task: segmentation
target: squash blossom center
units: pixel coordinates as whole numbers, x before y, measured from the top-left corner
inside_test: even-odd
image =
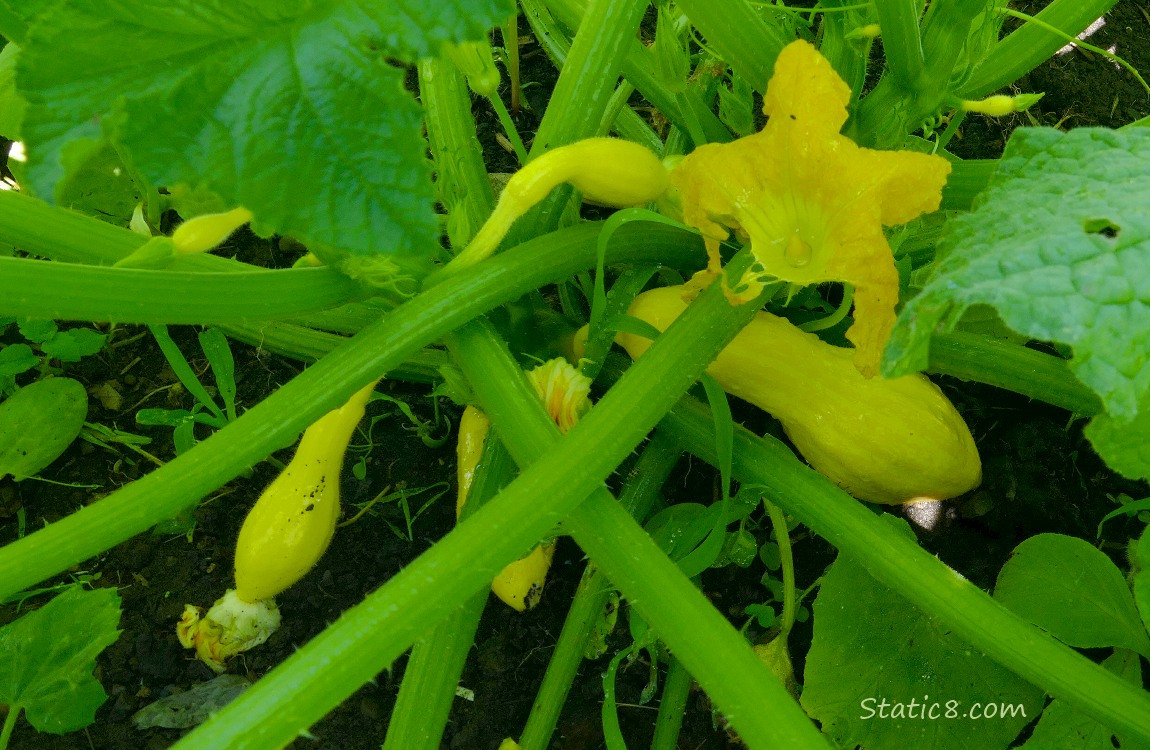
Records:
[[[854,323],[846,335],[855,346],[854,365],[867,377],[877,373],[882,350],[894,324],[899,278],[882,227],[904,223],[939,207],[950,164],[939,156],[907,151],[880,151],[861,147],[839,132],[847,120],[850,89],[816,48],[801,39],[788,45],[779,55],[763,101],[768,121],[761,132],[724,144],[706,144],[685,157],[672,169],[671,182],[679,193],[684,222],[702,231],[708,251],[708,267],[699,282],[705,283],[722,271],[718,245],[733,234],[751,249],[756,265],[734,284],[727,282],[728,296],[736,304],[755,297],[767,281],[780,280],[803,285],[828,281],[848,283],[855,287]]]

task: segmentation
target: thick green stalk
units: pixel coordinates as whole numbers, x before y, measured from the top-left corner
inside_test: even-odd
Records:
[[[549,746],[563,706],[585,654],[595,626],[602,618],[607,601],[614,588],[604,574],[594,564],[588,563],[572,602],[519,742],[522,750],[545,750]],[[662,432],[656,431],[628,476],[619,498],[620,504],[634,517],[642,521],[650,512],[668,475],[681,456],[677,445]]]
[[[961,98],[978,99],[1013,82],[1038,66],[1066,43],[1063,38],[1032,24],[1025,24],[998,43],[957,93]],[[1073,36],[1079,33],[1096,19],[1101,17],[1115,5],[1118,0],[1055,0],[1035,17]]]
[[[427,634],[413,645],[389,724],[383,750],[435,750],[439,748],[465,663],[472,647],[479,622],[489,596],[486,588],[473,595],[449,617],[437,623]],[[471,515],[513,478],[516,466],[502,444],[492,431],[485,443],[469,492],[460,486],[459,491],[467,498],[462,515],[463,520]]]
[[[691,675],[678,659],[672,654],[664,683],[655,725],[655,731],[651,746],[653,750],[676,750],[692,681]]]
[[[758,92],[764,92],[772,74],[776,58],[784,46],[793,40],[779,28],[764,21],[759,12],[746,0],[727,0],[717,3],[712,0],[679,0],[678,5],[702,33],[711,47]]]
[[[956,64],[970,36],[971,26],[976,17],[986,9],[988,0],[953,0],[947,3],[933,4],[923,24],[922,42],[926,57],[919,95],[921,99],[918,111],[924,116],[937,109],[947,88]]]
[[[686,131],[688,124],[681,103],[690,102],[705,136],[704,142],[725,142],[731,140],[730,132],[717,116],[701,101],[696,92],[688,90],[677,95],[668,90],[656,77],[652,69],[651,56],[647,47],[636,38],[629,42],[627,54],[622,64],[622,72],[625,79],[634,86],[644,97],[673,123]],[[576,29],[580,27],[585,9],[584,4],[575,0],[551,0],[547,6],[567,28]]]
[[[0,729],[0,750],[7,750],[12,735],[18,720],[22,712],[22,708],[18,706],[8,706],[7,711],[3,725]]]
[[[733,470],[738,480],[762,487],[764,495],[861,565],[879,582],[904,596],[925,613],[940,619],[947,627],[991,658],[1058,698],[1065,700],[1114,731],[1129,733],[1150,742],[1150,696],[1055,640],[1052,636],[1018,617],[922,548],[883,522],[880,517],[799,461],[780,441],[760,437],[736,426]],[[716,459],[713,427],[708,409],[692,399],[684,399],[661,423],[695,454],[713,464]]]
[[[511,103],[513,114],[518,115],[520,108],[521,87],[518,24],[518,11],[503,23],[500,28],[503,44],[504,64],[508,73]]]
[[[934,336],[931,341],[929,371],[992,385],[1019,393],[1061,407],[1081,416],[1092,416],[1103,412],[1100,398],[1073,375],[1066,360],[1025,347],[970,333],[952,333]]]
[[[594,135],[598,129],[636,29],[648,4],[647,0],[591,0],[579,32],[574,39],[531,148],[531,156],[535,157],[552,148]]]
[[[345,341],[346,337],[323,332],[304,327],[272,321],[264,321],[256,323],[228,323],[217,326],[229,337],[248,344],[263,352],[270,352],[308,363],[315,362]],[[403,363],[385,374],[387,378],[423,383],[434,383],[443,380],[440,368],[450,363],[446,353],[437,349],[425,348],[405,359]]]
[[[0,239],[32,254],[48,257],[59,261],[100,265],[110,265],[130,254],[146,242],[147,238],[123,228],[117,227],[73,211],[52,206],[36,199],[10,191],[0,191]],[[243,270],[246,266],[227,259],[206,254],[198,254],[179,259],[172,267],[178,270],[236,271]]]
[[[546,670],[543,681],[536,694],[529,717],[518,742],[522,750],[546,750],[549,746],[561,712],[584,656],[584,650],[593,633],[596,624],[602,619],[609,596],[614,588],[606,576],[591,563],[586,566]]]
[[[56,207],[18,193],[0,190],[0,239],[32,254],[68,263],[98,266],[109,266],[140,248],[148,240],[135,233],[69,210]],[[390,307],[381,300],[375,300],[368,304],[356,303],[346,304],[336,310],[318,310],[292,322],[347,332],[358,330],[379,317],[383,309]],[[266,270],[228,258],[205,254],[196,254],[175,259],[165,272],[234,273],[266,272]],[[327,324],[332,315],[338,321],[333,324]]]
[[[563,30],[555,21],[543,0],[521,0],[521,7],[541,46],[556,67],[563,69],[570,47],[570,41]],[[650,137],[654,135],[647,123],[628,106],[620,110],[613,125],[619,135],[650,147]]]
[[[919,35],[919,8],[915,0],[874,0],[882,36],[883,50],[893,81],[902,91],[910,93],[918,89],[924,65],[924,54],[922,42]]]
[[[951,2],[932,5],[924,23],[921,42],[925,55],[925,61],[912,88],[908,90],[898,79],[897,75],[885,76],[873,90],[863,99],[857,112],[857,121],[852,124],[852,133],[862,144],[884,148],[898,147],[905,138],[908,131],[917,129],[922,120],[938,111],[945,98],[953,69],[967,39],[972,21],[986,7],[986,0],[951,0]]]
[[[577,542],[667,644],[736,727],[750,747],[821,747],[825,744],[799,708],[735,630],[607,491],[600,487],[566,517],[565,525]],[[649,417],[668,408],[671,395],[684,391],[750,316],[754,305],[731,308],[715,283],[688,308],[565,438],[559,449],[586,472],[598,477],[600,461],[615,462],[623,458],[613,454],[615,440],[631,445],[641,439]],[[555,454],[546,447],[559,441],[560,435],[512,358],[488,327],[474,323],[457,330],[447,341],[481,403],[516,461],[526,468],[525,477]],[[582,440],[589,432],[610,436],[613,444],[599,443],[593,457],[581,452]],[[652,369],[664,373],[659,383],[642,383],[648,392],[642,399],[630,397],[637,384],[652,377]],[[599,431],[604,423],[616,420],[615,409],[630,412],[611,432]]]
[[[591,0],[581,30],[572,42],[550,100],[531,147],[530,156],[534,158],[553,148],[596,135],[606,112],[627,50],[648,4],[648,0]],[[561,185],[515,224],[508,236],[507,245],[559,228],[573,192],[571,186]]]
[[[256,319],[276,319],[322,310],[369,296],[371,291],[332,268],[261,270],[232,273],[207,273],[168,271],[151,271],[0,257],[0,314],[60,320],[113,321],[123,323],[207,324]]]
[[[537,288],[593,266],[598,225],[588,224],[543,237],[454,276],[386,315],[208,439],[147,476],[53,524],[0,549],[0,598],[21,590],[109,548],[192,505],[274,451],[293,443],[301,431],[323,414],[346,401],[358,388],[396,367],[419,350],[475,316]],[[656,262],[674,250],[699,252],[696,237],[652,224],[620,229],[608,253],[626,249],[642,262]]]
[[[344,612],[340,619],[178,744],[177,748],[263,748],[283,746],[376,674],[460,602],[488,584],[494,573],[519,556],[595,491],[629,453],[749,314],[749,306],[731,308],[716,288],[686,311],[563,441],[522,472],[519,478],[360,604]],[[737,726],[744,737],[765,747],[775,740],[788,747],[821,747],[824,743],[795,704],[779,695],[781,689],[739,636],[616,503],[608,497],[606,504],[623,515],[609,524],[629,532],[618,552],[604,555],[611,579],[627,580],[626,571],[616,570],[622,553],[628,565],[654,563],[656,571],[642,577],[670,587],[649,593],[653,599],[665,594],[686,607],[683,611],[652,601],[660,611],[644,613],[660,633],[686,627],[684,639],[667,640],[690,668],[696,662],[719,706],[739,708]],[[519,367],[512,361],[518,402],[483,403],[504,438],[517,420],[543,419],[552,440],[558,433]],[[329,389],[342,396],[338,382],[330,382]],[[719,666],[734,669],[728,676]]]
[[[472,647],[480,618],[489,596],[488,591],[480,590],[469,598],[451,615],[437,623],[423,639],[416,641],[404,670],[404,676],[387,731],[382,750],[438,750],[464,666]]]
[[[495,198],[483,158],[482,148],[476,137],[475,122],[470,113],[471,99],[464,76],[450,63],[433,58],[421,62],[418,67],[420,95],[424,108],[429,140],[438,170],[436,186],[449,215],[447,228],[450,241],[455,248],[464,247],[488,216],[494,206]]]

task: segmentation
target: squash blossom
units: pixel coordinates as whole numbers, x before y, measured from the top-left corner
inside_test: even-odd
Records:
[[[804,285],[827,281],[851,283],[855,289],[855,322],[845,335],[855,345],[854,364],[867,377],[877,373],[883,347],[894,324],[899,277],[882,227],[901,224],[938,208],[950,166],[944,158],[923,153],[880,151],[860,147],[839,132],[847,119],[850,89],[813,45],[801,40],[789,44],[779,55],[764,98],[763,112],[770,118],[760,132],[726,144],[705,144],[684,158],[671,172],[671,182],[680,194],[684,222],[703,232],[708,253],[708,268],[698,282],[705,282],[720,272],[719,243],[734,233],[748,243],[757,262],[727,294],[735,304],[756,297],[764,281],[775,279]]]

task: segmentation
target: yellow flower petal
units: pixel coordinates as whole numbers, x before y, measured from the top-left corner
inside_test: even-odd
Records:
[[[732,229],[749,243],[757,262],[754,273],[739,281],[755,286],[756,276],[804,284],[838,280],[855,286],[855,323],[846,335],[856,345],[855,364],[867,376],[877,373],[882,348],[894,323],[899,278],[882,227],[899,224],[938,208],[950,165],[943,157],[913,152],[887,152],[862,148],[838,132],[846,121],[850,89],[813,45],[801,40],[789,44],[779,55],[763,103],[769,119],[762,131],[728,144],[707,144],[685,157],[672,173],[672,183],[681,193],[684,221],[705,234],[711,274],[719,271],[719,242],[728,238]]]
[[[578,422],[580,417],[591,407],[589,396],[590,380],[562,358],[554,358],[528,371],[527,376],[542,399],[549,415],[555,421],[561,432],[565,434]]]

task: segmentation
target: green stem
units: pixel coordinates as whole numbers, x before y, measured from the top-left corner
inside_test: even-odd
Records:
[[[634,86],[624,79],[618,86],[607,103],[603,118],[595,134],[599,136],[608,136],[622,110],[627,107],[627,101],[634,92]],[[656,154],[661,151],[662,144],[660,141]]]
[[[952,0],[947,3],[932,4],[923,22],[922,43],[925,56],[925,63],[918,93],[919,102],[914,117],[917,121],[937,110],[945,94],[957,62],[964,48],[969,44],[971,26],[976,17],[987,9],[987,0]]]
[[[783,610],[781,628],[778,638],[783,639],[784,643],[794,624],[796,608],[796,595],[793,556],[788,527],[784,513],[774,504],[764,498],[764,505],[770,518],[780,552],[781,570],[783,585]]]
[[[557,68],[564,68],[570,45],[570,41],[560,26],[555,21],[543,0],[520,0],[525,15],[541,45]],[[662,147],[653,145],[659,138],[646,122],[629,107],[621,109],[614,123],[614,128],[621,136],[645,145],[657,153],[661,153]],[[654,103],[647,90],[636,84],[642,94]],[[674,120],[677,114],[664,111],[660,108],[669,119]]]
[[[22,710],[21,706],[15,705],[9,705],[7,708],[7,714],[1,731],[0,729],[0,750],[7,750],[19,716]]]
[[[453,247],[463,248],[487,218],[495,204],[495,197],[485,165],[481,146],[476,136],[475,123],[470,111],[471,101],[465,78],[454,66],[433,58],[421,62],[418,66],[420,97],[424,107],[430,146],[437,165],[437,189],[449,213],[448,235]]]
[[[595,626],[600,620],[613,588],[605,575],[594,564],[588,564],[578,587],[519,742],[522,750],[544,750],[549,746],[563,706],[585,654]],[[628,477],[619,501],[635,519],[644,519],[659,496],[660,489],[680,455],[673,441],[660,431],[656,431]]]
[[[34,584],[142,532],[164,518],[174,516],[273,452],[293,442],[302,430],[368,382],[397,367],[422,348],[472,318],[540,287],[594,266],[597,225],[586,224],[535,240],[459,274],[388,313],[223,429],[158,470],[29,536],[0,548],[0,598]],[[639,262],[666,260],[669,252],[701,253],[695,237],[657,225],[636,222],[617,231],[609,254],[625,249]]]
[[[641,41],[634,39],[629,42],[629,49],[622,65],[623,77],[631,84],[656,108],[669,120],[681,128],[686,129],[688,116],[694,117],[705,137],[697,143],[716,142],[726,142],[732,139],[730,132],[708,105],[703,103],[697,91],[689,90],[679,96],[668,90],[654,73],[649,51]],[[578,29],[582,24],[584,5],[576,0],[551,0],[547,4],[547,9],[556,15],[561,23],[571,29]],[[561,35],[560,44],[564,41],[562,29],[553,24],[549,29]],[[689,103],[694,113],[685,112],[684,103]]]
[[[954,66],[967,41],[972,20],[986,7],[986,0],[953,0],[947,3],[932,3],[923,24],[921,43],[925,60],[913,88],[909,91],[897,81],[895,76],[884,77],[861,102],[857,112],[857,120],[851,123],[852,135],[860,144],[881,148],[895,148],[902,144],[909,130],[917,129],[924,118],[936,112],[944,100]]]
[[[514,114],[519,115],[521,90],[520,85],[520,64],[518,26],[518,14],[514,13],[500,28],[503,42],[505,67],[508,73],[510,88],[511,107]]]
[[[532,146],[531,155],[536,156],[552,148],[594,135],[598,129],[635,32],[648,4],[647,0],[590,0],[580,28],[573,41]]]
[[[389,725],[382,750],[438,750],[465,663],[472,647],[479,621],[488,598],[486,589],[474,594],[452,615],[436,624],[425,638],[415,643],[404,671],[404,676]]]
[[[678,659],[672,655],[665,680],[655,727],[655,731],[651,746],[653,750],[676,750],[692,681],[691,675]]]
[[[938,135],[935,141],[936,149],[941,151],[946,148],[955,135],[959,133],[967,111],[959,109],[953,113],[947,122],[944,131]]]
[[[536,694],[527,722],[519,739],[521,750],[545,750],[549,747],[563,707],[584,657],[584,650],[592,636],[595,626],[602,618],[610,594],[614,589],[607,577],[592,564],[588,564],[575,594],[542,682]]]
[[[260,351],[270,352],[308,363],[317,361],[345,341],[346,337],[323,332],[304,327],[272,321],[265,321],[256,323],[230,323],[217,326],[229,337],[248,344]],[[451,363],[444,351],[426,348],[405,359],[403,363],[385,374],[386,378],[422,383],[433,383],[442,381],[441,368]]]
[[[761,486],[766,496],[861,565],[878,581],[903,596],[991,658],[1056,697],[1065,700],[1111,729],[1150,741],[1150,696],[1055,640],[1052,636],[1022,620],[919,546],[884,523],[880,517],[799,461],[779,441],[761,438],[738,426],[735,435],[734,471],[739,480]],[[715,464],[713,424],[704,405],[686,398],[661,423],[698,456]]]
[[[912,0],[876,0],[875,4],[882,36],[884,54],[892,76],[897,86],[904,91],[911,92],[917,90],[924,67],[924,54],[919,32],[918,4]]]
[[[1025,24],[998,43],[957,93],[962,99],[978,99],[1013,82],[1035,68],[1050,57],[1065,44],[1063,37],[1034,24]],[[1118,0],[1054,0],[1034,18],[1067,34],[1076,35],[1096,19],[1101,17],[1115,5]]]
[[[734,724],[748,746],[820,747],[824,744],[807,719],[742,638],[608,492],[600,487],[566,516],[565,526],[592,560],[650,624]],[[582,475],[597,479],[601,462],[612,466],[624,457],[613,453],[619,444],[634,445],[649,428],[649,419],[667,408],[675,393],[683,392],[753,312],[754,304],[731,309],[715,283],[688,308],[564,439],[559,450]],[[457,330],[449,339],[449,348],[460,353],[459,363],[483,406],[517,463],[528,467],[513,488],[550,461],[557,451],[547,449],[560,435],[512,358],[487,327],[473,324]],[[588,435],[596,435],[593,446],[585,440]],[[639,387],[645,391],[641,398],[634,394]]]
[[[934,336],[931,341],[929,371],[992,385],[1040,400],[1084,416],[1092,416],[1103,412],[1100,398],[1072,374],[1066,360],[1016,344],[1012,344],[969,333],[952,333]]]
[[[535,157],[557,146],[565,145],[597,134],[606,111],[628,48],[648,4],[647,0],[591,0],[580,29],[572,43],[531,148],[530,157]],[[510,244],[551,231],[559,226],[572,194],[571,187],[564,185],[556,189],[515,224],[505,244]]]
[[[114,321],[125,323],[207,324],[257,319],[271,319],[306,314],[370,296],[370,291],[332,268],[261,270],[232,273],[208,273],[138,270],[0,257],[0,313],[47,319]]]
[[[1056,27],[1038,18],[1004,7],[1001,12],[1009,16],[1020,19],[1044,29],[1063,38],[1066,42],[1095,53],[1123,67],[1137,79],[1144,89],[1150,92],[1150,87],[1137,69],[1124,59],[1107,50],[1084,41],[1063,32]]]
[[[388,728],[383,750],[435,750],[439,748],[464,666],[473,644],[479,622],[489,596],[487,589],[483,588],[470,597],[453,615],[437,623],[425,637],[415,643],[404,671],[403,679]],[[491,439],[486,439],[461,518],[466,520],[514,477],[515,465],[500,441],[490,432]]]
[[[146,238],[129,230],[111,225],[76,212],[51,206],[43,202],[13,191],[0,191],[0,237],[3,241],[32,254],[70,263],[110,265],[132,253],[146,242]],[[206,254],[182,257],[172,268],[180,270],[235,271],[245,269],[245,265],[223,258]]]
[[[764,21],[762,15],[747,0],[728,0],[719,4],[708,0],[679,0],[678,5],[707,39],[709,45],[758,92],[763,93],[772,74],[775,61],[784,46],[794,40],[777,27]]]

